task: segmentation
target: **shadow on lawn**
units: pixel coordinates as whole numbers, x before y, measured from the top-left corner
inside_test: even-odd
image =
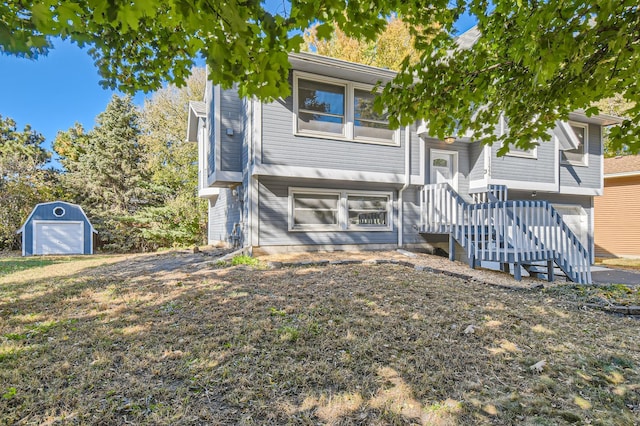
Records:
[[[624,425],[635,414],[624,404],[637,405],[639,389],[631,384],[639,377],[637,354],[612,347],[609,338],[594,335],[605,332],[614,337],[620,332],[603,325],[571,336],[563,332],[561,324],[575,321],[564,308],[545,303],[541,295],[493,289],[455,279],[386,266],[335,267],[265,271],[239,267],[224,269],[170,267],[171,257],[117,263],[57,280],[42,279],[7,300],[3,293],[0,386],[0,418],[9,423],[73,422],[99,424],[364,424],[422,424],[515,423],[547,418],[551,423],[590,420],[599,415]],[[544,356],[550,366],[539,376],[531,373],[528,366]],[[478,327],[472,334],[462,331],[471,323]],[[584,323],[587,315],[576,311]],[[626,323],[616,319],[619,330]]]

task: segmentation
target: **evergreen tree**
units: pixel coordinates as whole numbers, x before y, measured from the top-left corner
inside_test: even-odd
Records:
[[[50,158],[50,154],[42,145],[45,139],[42,135],[32,130],[28,124],[23,131],[18,131],[14,119],[0,117],[0,250],[6,249],[10,250],[19,248],[19,236],[15,232],[21,225],[36,204],[53,200],[57,195],[57,175],[56,171],[44,168]]]

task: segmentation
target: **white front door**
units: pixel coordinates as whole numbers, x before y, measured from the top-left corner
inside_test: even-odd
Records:
[[[454,190],[458,190],[457,174],[458,168],[457,161],[458,157],[457,152],[437,150],[431,150],[430,155],[430,184],[441,183],[448,183]]]

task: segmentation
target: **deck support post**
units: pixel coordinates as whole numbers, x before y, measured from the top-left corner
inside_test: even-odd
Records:
[[[452,234],[450,234],[449,237],[449,259],[450,261],[454,261],[455,259],[455,240]]]
[[[514,262],[514,277],[516,281],[521,281],[522,277],[522,267],[520,262],[516,262],[515,264]]]
[[[500,266],[501,271],[506,273],[510,273],[510,264],[508,263],[501,263]]]
[[[554,261],[552,260],[547,260],[547,279],[549,282],[553,282],[555,278],[554,275]]]

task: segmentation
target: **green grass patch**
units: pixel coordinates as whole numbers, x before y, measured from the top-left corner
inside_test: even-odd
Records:
[[[0,276],[8,275],[19,271],[46,266],[62,262],[52,258],[36,257],[30,257],[28,258],[0,258]]]
[[[250,256],[246,255],[240,255],[232,258],[231,263],[232,266],[245,265],[254,267],[258,267],[260,264],[259,260]]]
[[[632,305],[640,305],[640,287],[633,287],[621,284],[601,285],[564,285],[550,288],[544,291],[557,296],[562,296],[571,298],[580,303],[589,303],[623,305],[627,306]]]

